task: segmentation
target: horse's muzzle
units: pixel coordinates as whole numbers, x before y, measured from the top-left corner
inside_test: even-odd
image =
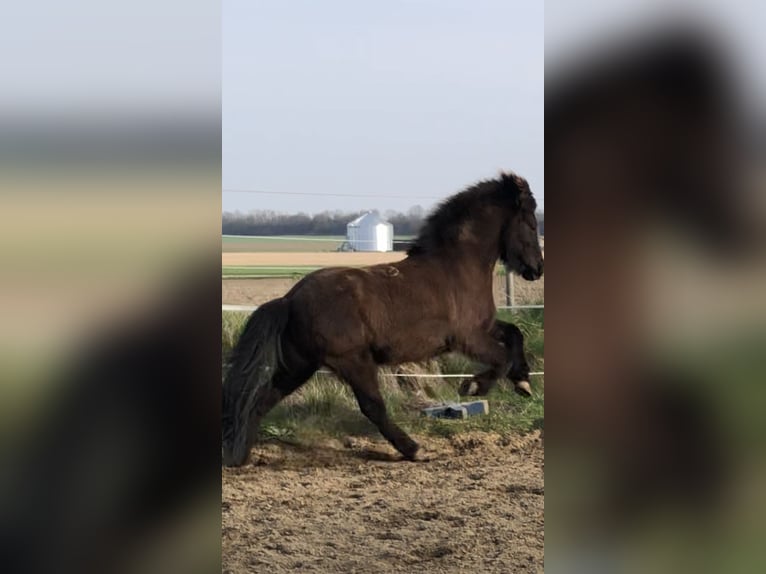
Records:
[[[533,281],[539,279],[543,274],[543,263],[540,263],[536,268],[529,266],[525,265],[521,273],[523,278],[528,281]]]

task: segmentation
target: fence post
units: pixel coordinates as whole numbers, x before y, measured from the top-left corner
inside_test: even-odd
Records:
[[[506,305],[509,306],[513,306],[515,297],[514,296],[514,284],[512,274],[506,270],[505,281]]]

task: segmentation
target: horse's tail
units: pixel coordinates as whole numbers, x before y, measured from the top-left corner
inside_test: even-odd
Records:
[[[250,446],[250,437],[255,430],[250,428],[254,415],[263,416],[275,403],[275,394],[279,391],[272,386],[273,378],[282,361],[281,338],[289,319],[289,305],[286,299],[281,298],[269,302],[259,307],[250,317],[232,353],[230,364],[223,385],[222,439],[223,463],[228,466],[238,466],[245,462]]]

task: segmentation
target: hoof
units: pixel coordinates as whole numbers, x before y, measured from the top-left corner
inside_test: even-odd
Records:
[[[244,466],[248,462],[249,456],[247,455],[243,457],[241,456],[237,457],[229,455],[224,454],[222,457],[222,467],[234,468]]]
[[[464,396],[476,396],[479,390],[479,386],[477,382],[473,379],[467,379],[461,384],[458,391],[459,395]]]
[[[402,448],[397,448],[402,455],[406,460],[413,461],[417,461],[419,454],[421,450],[419,445],[413,441],[409,441],[411,442]]]
[[[407,450],[407,452],[402,452],[404,459],[411,462],[427,462],[432,461],[435,454],[425,449],[416,443],[413,443],[413,447]]]
[[[532,391],[529,382],[525,381],[514,382],[516,394],[517,393],[524,396],[531,397],[532,395]]]
[[[426,451],[420,448],[415,454],[413,458],[407,459],[413,462],[431,462],[434,458],[434,454],[430,452]]]

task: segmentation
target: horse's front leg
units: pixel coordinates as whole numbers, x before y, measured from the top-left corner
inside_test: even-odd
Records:
[[[508,377],[514,385],[516,392],[523,395],[531,396],[531,388],[529,382],[529,376],[530,370],[526,358],[524,347],[524,338],[522,333],[517,326],[501,320],[496,320],[495,331],[503,342],[507,350],[510,366],[508,370],[504,375]]]
[[[465,341],[463,348],[463,352],[470,357],[483,363],[490,365],[490,368],[463,382],[458,392],[462,395],[473,395],[482,396],[487,394],[494,386],[499,379],[507,375],[514,384],[516,392],[527,396],[531,396],[531,388],[528,382],[529,370],[524,354],[522,332],[514,325],[498,320],[490,333],[478,332]]]

